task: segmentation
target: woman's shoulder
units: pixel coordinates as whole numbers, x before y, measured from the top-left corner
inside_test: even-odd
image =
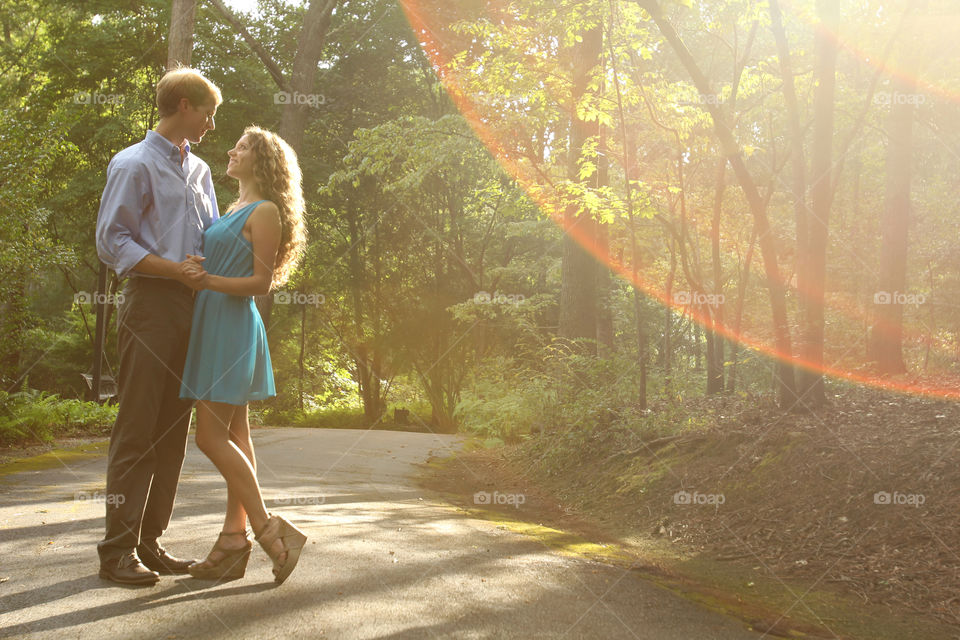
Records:
[[[267,222],[276,221],[279,225],[280,219],[280,212],[278,206],[273,202],[269,200],[263,200],[255,205],[249,215],[250,221],[261,220]]]
[[[256,203],[251,212],[251,216],[255,215],[268,216],[279,215],[279,208],[272,200],[263,200],[257,203]]]
[[[253,206],[254,211],[260,210],[267,211],[275,210],[278,211],[278,207],[273,201],[266,199],[256,202],[254,208]]]

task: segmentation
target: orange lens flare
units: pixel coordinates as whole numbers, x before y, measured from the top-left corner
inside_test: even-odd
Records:
[[[439,36],[452,21],[450,5],[439,4],[428,8],[426,2],[401,0],[401,5],[423,48],[448,94],[476,134],[504,169],[525,191],[533,201],[586,250],[620,277],[662,304],[689,315],[697,323],[729,340],[766,355],[835,378],[895,391],[954,400],[960,399],[960,377],[953,373],[938,371],[922,379],[905,380],[871,374],[865,365],[858,367],[816,363],[789,353],[781,353],[773,345],[772,336],[755,336],[744,330],[736,331],[726,322],[716,323],[703,304],[692,304],[695,293],[676,299],[669,299],[666,291],[649,278],[616,260],[598,244],[590,230],[569,222],[563,214],[564,207],[542,167],[510,145],[513,140],[488,123],[488,119],[495,121],[496,113],[484,118],[483,103],[475,103],[461,87],[451,62],[457,51],[448,50]],[[867,320],[867,308],[846,294],[831,291],[825,298],[826,310],[841,314],[856,323],[864,324]],[[883,73],[896,77],[904,74],[890,65],[879,63],[881,56],[859,49],[837,37],[842,48]],[[932,336],[904,326],[904,340],[947,351],[957,347],[944,345]],[[960,103],[960,93],[949,91],[916,79],[917,91]],[[762,278],[762,268],[757,254],[752,267]],[[855,345],[862,354],[867,345]],[[799,338],[793,331],[794,350]],[[824,361],[828,360],[832,354],[824,354]],[[845,360],[846,354],[837,359]]]

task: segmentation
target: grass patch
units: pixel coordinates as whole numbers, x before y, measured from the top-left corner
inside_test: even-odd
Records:
[[[394,408],[390,407],[379,422],[374,422],[366,417],[361,407],[325,407],[310,412],[290,411],[267,411],[251,416],[251,421],[261,425],[294,427],[302,428],[351,429],[372,429],[426,432],[431,431],[429,409],[422,407],[410,408],[407,423],[403,424],[396,421]]]
[[[12,451],[12,456],[3,455],[6,461],[0,462],[0,478],[14,474],[30,471],[37,471],[62,467],[71,463],[90,459],[106,455],[109,447],[109,441],[105,440],[86,442],[75,446],[64,446],[60,442],[52,448],[43,452],[31,455],[29,451],[38,449],[32,446],[24,450],[18,449]]]

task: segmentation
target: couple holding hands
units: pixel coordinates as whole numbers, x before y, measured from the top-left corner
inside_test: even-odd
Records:
[[[238,182],[238,197],[223,216],[219,215],[210,167],[190,151],[214,125],[214,115],[222,100],[219,89],[195,69],[181,68],[166,72],[155,90],[160,121],[144,140],[117,153],[110,162],[97,220],[96,241],[99,257],[127,282],[118,316],[119,406],[109,445],[106,495],[124,497],[106,502],[106,535],[98,545],[101,578],[124,584],[155,584],[161,574],[190,574],[199,579],[235,579],[243,576],[252,547],[246,523],[273,562],[275,581],[282,584],[296,565],[307,536],[286,519],[267,512],[256,476],[256,461],[250,431],[247,402],[276,395],[265,329],[253,299],[284,283],[302,254],[306,238],[301,173],[295,152],[276,133],[249,126],[229,154],[226,174]],[[171,518],[194,404],[197,416],[196,443],[226,479],[228,492],[223,529],[205,561],[177,559],[158,543]]]

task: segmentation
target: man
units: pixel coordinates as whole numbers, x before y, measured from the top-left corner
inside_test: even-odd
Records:
[[[190,145],[198,143],[207,131],[215,129],[214,114],[222,100],[219,89],[194,69],[182,68],[167,72],[156,86],[156,99],[160,119],[154,131],[148,131],[144,140],[117,153],[110,163],[97,221],[96,238],[99,257],[121,277],[128,277],[118,318],[119,374],[119,409],[109,445],[106,494],[106,535],[98,545],[101,578],[124,584],[156,584],[160,574],[186,574],[190,562],[168,554],[157,541],[169,523],[186,446],[193,401],[179,399],[180,382],[190,333],[194,291],[203,287],[207,272],[187,269],[187,254],[202,255],[202,231],[217,219],[218,211],[210,170],[206,163],[192,154]]]

